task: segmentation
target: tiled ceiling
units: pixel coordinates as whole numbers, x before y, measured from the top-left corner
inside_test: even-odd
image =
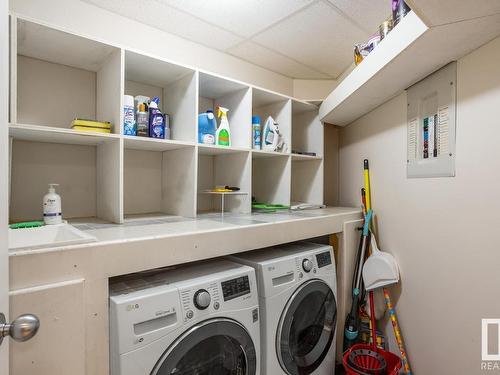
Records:
[[[141,0],[83,0],[89,3],[195,42],[214,48],[265,68],[292,78],[303,79],[335,79],[352,64],[353,45],[368,39],[370,35],[378,31],[378,26],[391,12],[391,0]]]

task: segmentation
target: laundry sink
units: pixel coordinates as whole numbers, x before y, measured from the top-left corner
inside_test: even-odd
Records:
[[[47,225],[40,227],[16,229],[9,229],[9,250],[19,250],[36,249],[72,245],[93,242],[97,240],[96,238],[66,223],[51,225]]]

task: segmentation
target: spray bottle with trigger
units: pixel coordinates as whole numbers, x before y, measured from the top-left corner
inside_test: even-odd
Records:
[[[221,119],[220,124],[216,132],[216,145],[221,146],[226,146],[231,147],[231,137],[229,124],[227,116],[228,109],[223,107],[217,107],[217,116]]]

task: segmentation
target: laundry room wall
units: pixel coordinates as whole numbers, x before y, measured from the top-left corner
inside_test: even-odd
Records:
[[[22,0],[10,0],[10,11],[23,17],[67,30],[71,32],[93,37],[106,43],[112,43],[125,48],[132,48],[182,64],[188,65],[249,83],[291,96],[293,95],[293,79],[260,67],[220,51],[202,45],[124,17],[79,0],[46,0],[42,1]]]
[[[395,255],[401,268],[402,281],[397,289],[392,289],[393,298],[397,301],[397,311],[413,369],[415,374],[481,374],[481,318],[500,318],[500,303],[498,290],[500,283],[500,252],[496,235],[499,222],[499,205],[496,196],[500,188],[500,179],[497,172],[500,166],[500,37],[458,60],[457,104],[456,178],[406,179],[406,94],[400,95],[344,128],[340,132],[340,204],[350,206],[359,205],[359,189],[363,185],[362,174],[363,158],[370,159],[373,206],[376,213],[380,248]]]

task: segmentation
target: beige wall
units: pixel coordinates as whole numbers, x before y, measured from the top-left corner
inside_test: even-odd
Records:
[[[106,43],[115,44],[122,47],[135,49],[182,64],[190,65],[205,70],[262,87],[288,95],[293,95],[293,79],[270,71],[224,53],[187,40],[110,12],[78,0],[45,0],[41,1],[25,0],[10,0],[10,11],[26,18],[52,25],[76,33],[96,38]]]
[[[380,247],[394,254],[399,262],[402,276],[401,290],[393,291],[394,299],[398,300],[397,309],[415,374],[480,374],[481,348],[481,318],[500,318],[500,251],[498,234],[500,205],[497,196],[500,186],[500,179],[497,172],[500,166],[500,37],[458,61],[458,78],[456,178],[406,179],[406,95],[402,94],[342,130],[340,134],[340,205],[358,205],[359,189],[362,185],[362,161],[368,157],[371,166],[373,206],[377,214]]]
[[[300,99],[307,100],[321,100],[325,99],[336,86],[339,83],[335,80],[315,80],[295,79],[293,82],[293,96]]]

